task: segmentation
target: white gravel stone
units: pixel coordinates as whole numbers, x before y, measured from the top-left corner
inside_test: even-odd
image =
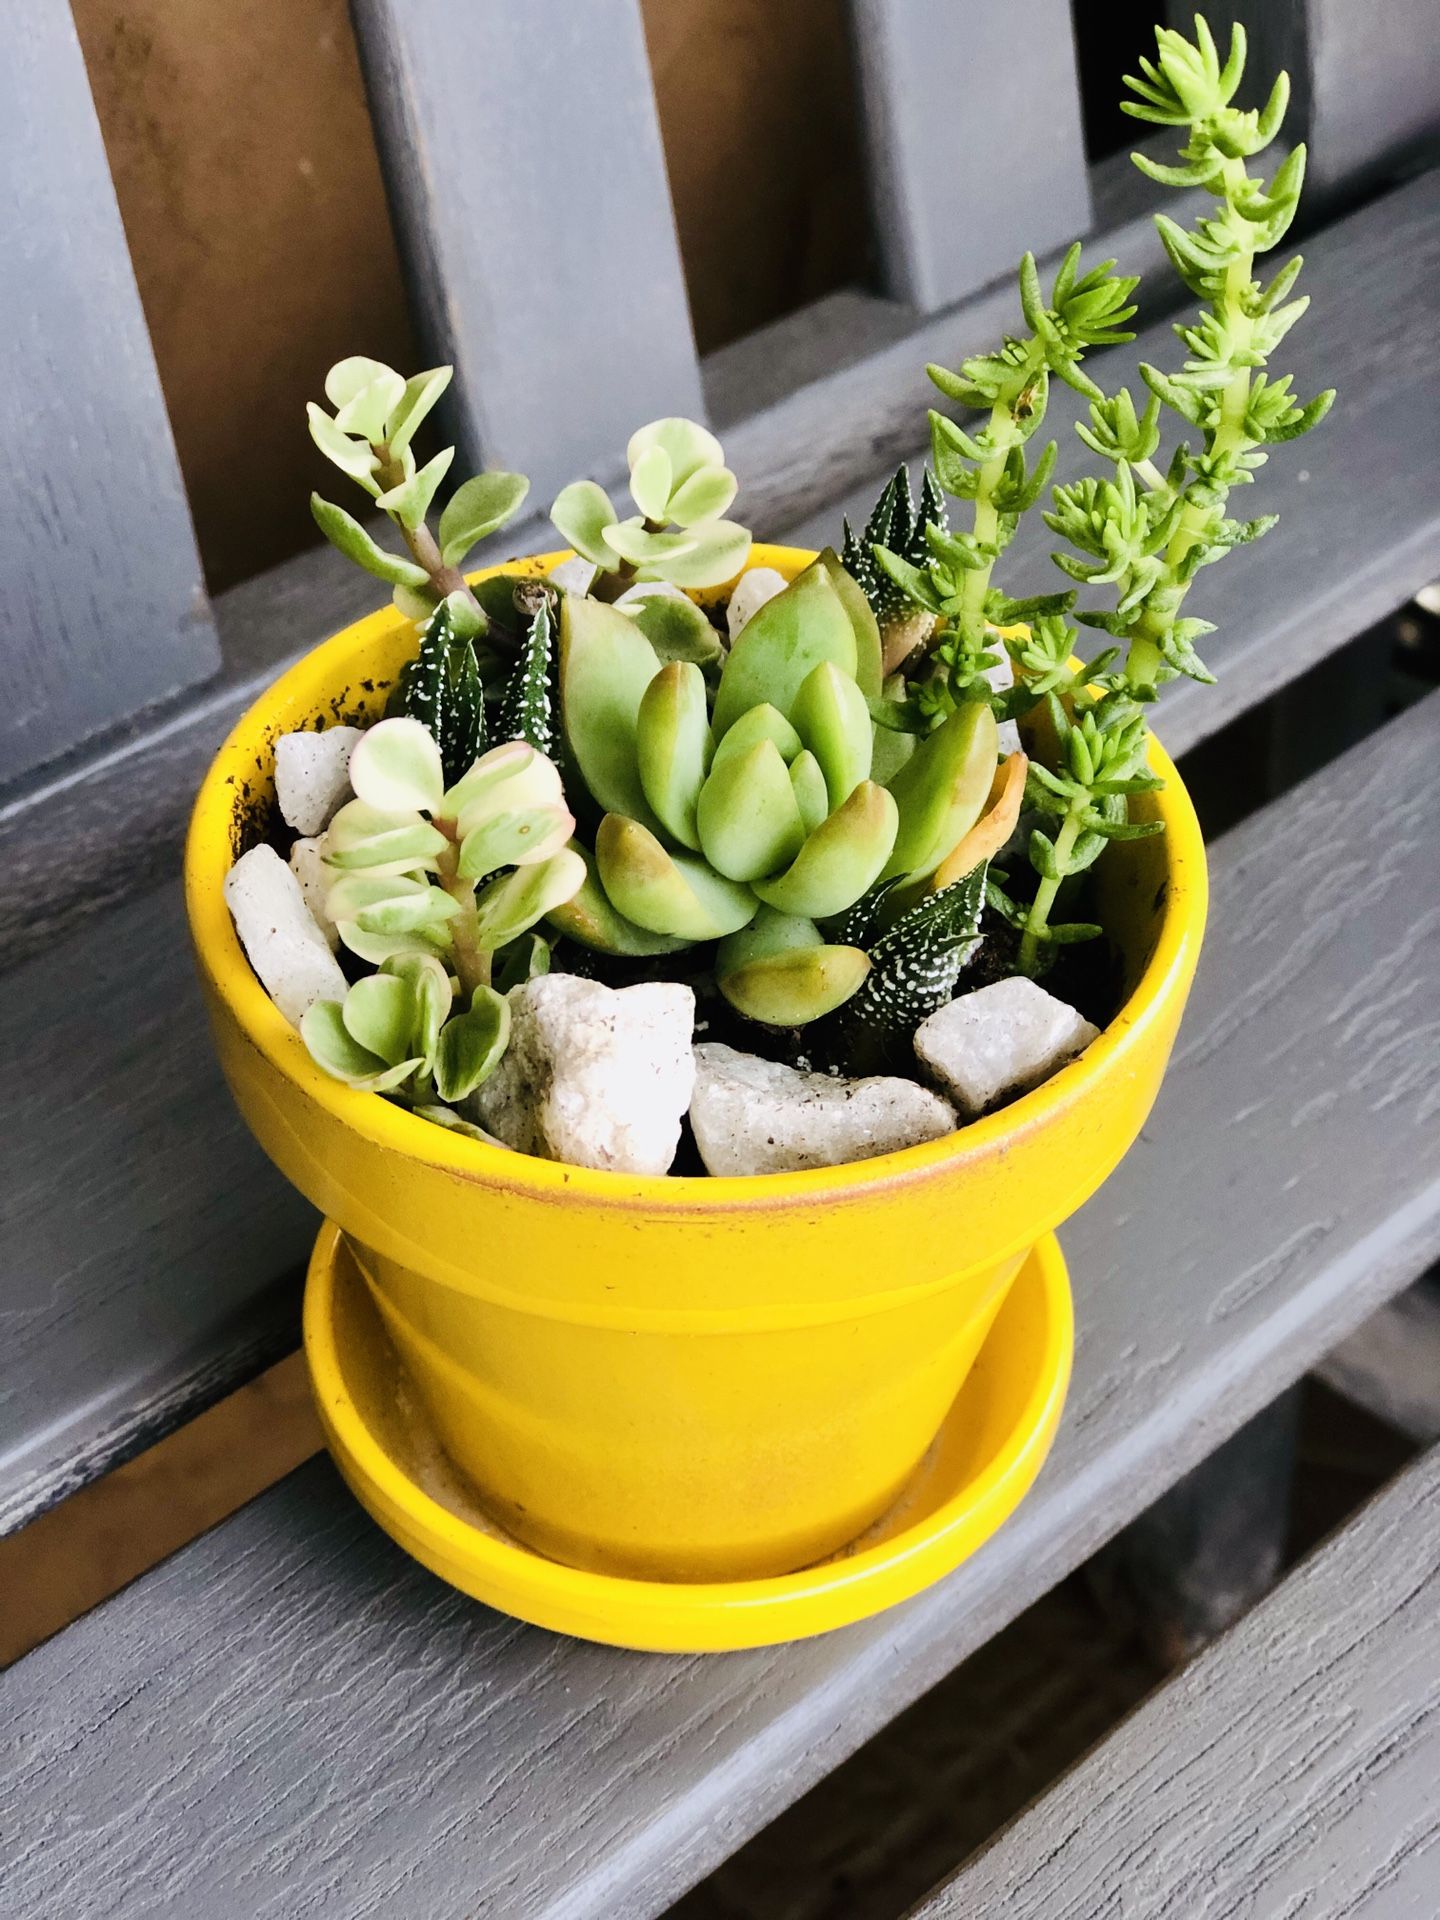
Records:
[[[981,1113],[1004,1096],[1020,1093],[1039,1084],[1098,1037],[1099,1030],[1073,1008],[1027,978],[1015,975],[952,1001],[923,1021],[915,1035],[915,1051],[924,1069],[969,1117]]]
[[[781,592],[787,584],[783,575],[773,568],[759,567],[745,573],[738,582],[728,602],[726,616],[729,635],[732,642],[764,604]]]
[[[944,1099],[906,1078],[879,1076],[849,1080],[799,1070],[743,1053],[717,1042],[696,1046],[696,1086],[689,1117],[701,1155],[711,1175],[747,1175],[818,1168],[867,1159],[941,1137],[955,1129],[955,1113]]]
[[[597,569],[594,564],[577,555],[573,555],[568,559],[559,563],[551,569],[547,577],[552,585],[565,592],[583,595],[587,592],[595,577]]]
[[[289,865],[299,884],[305,903],[332,952],[339,947],[339,931],[326,906],[326,899],[333,872],[323,861],[328,835],[298,838],[292,845],[289,856]]]
[[[261,845],[240,856],[225,879],[224,894],[245,951],[258,977],[285,1018],[297,1027],[309,1006],[322,999],[344,1000],[348,984],[302,894],[297,877],[272,848]]]
[[[986,651],[998,652],[1000,656],[995,665],[985,670],[982,676],[995,692],[1008,692],[1014,685],[1013,665],[1003,642],[996,640]],[[1019,751],[1021,743],[1017,724],[1012,719],[998,723],[998,752],[1002,758]]]
[[[695,1001],[692,989],[677,983],[647,983],[620,990],[574,976],[549,974],[523,984],[511,992],[512,1038],[498,1069],[473,1097],[474,1118],[508,1146],[567,1164],[634,1173],[664,1174],[674,1158],[694,1082],[692,1041]]]
[[[276,797],[284,820],[301,835],[319,835],[350,791],[348,768],[351,753],[362,735],[362,729],[339,725],[319,732],[301,731],[283,734],[276,743],[275,764]]]

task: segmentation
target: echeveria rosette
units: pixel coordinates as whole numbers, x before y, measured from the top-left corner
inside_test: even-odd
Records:
[[[670,417],[652,422],[632,435],[627,447],[630,493],[637,512],[622,519],[604,489],[592,480],[575,481],[561,491],[551,507],[551,520],[573,549],[597,568],[596,593],[608,599],[633,582],[665,582],[685,590],[713,587],[733,578],[744,567],[752,541],[748,530],[722,517],[735,497],[738,482],[725,465],[721,444],[706,428],[684,418]]]
[[[863,950],[827,937],[824,929],[884,878],[920,887],[974,825],[989,796],[996,763],[995,723],[987,707],[973,703],[924,741],[886,786],[875,778],[872,702],[879,699],[883,672],[879,628],[863,593],[828,551],[754,614],[727,655],[711,701],[702,670],[689,660],[663,661],[634,621],[602,601],[566,596],[561,612],[561,701],[569,763],[597,814],[586,884],[550,921],[583,944],[639,955],[715,941],[717,984],[738,1011],[772,1025],[799,1026],[830,1012],[858,989],[870,966]]]

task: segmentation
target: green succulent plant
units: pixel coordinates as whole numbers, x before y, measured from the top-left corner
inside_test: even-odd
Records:
[[[568,760],[597,817],[585,885],[548,917],[553,927],[601,950],[642,955],[715,940],[718,987],[740,1012],[772,1025],[797,1026],[827,1014],[858,990],[871,965],[862,949],[823,932],[882,879],[912,890],[925,882],[974,824],[986,804],[996,767],[996,730],[989,708],[971,704],[927,738],[885,786],[872,777],[876,729],[869,710],[883,680],[879,629],[865,596],[828,551],[757,612],[726,657],[711,699],[704,675],[692,661],[663,661],[634,621],[603,601],[567,595],[561,610],[560,690]]]
[[[1075,883],[1110,844],[1162,831],[1130,806],[1160,783],[1147,766],[1149,704],[1175,675],[1210,679],[1194,645],[1209,628],[1184,606],[1199,569],[1265,533],[1272,519],[1231,517],[1230,494],[1328,410],[1329,392],[1302,405],[1266,366],[1307,303],[1292,297],[1299,258],[1262,285],[1255,264],[1293,220],[1305,163],[1298,148],[1264,181],[1246,167],[1276,136],[1288,97],[1283,74],[1259,112],[1236,108],[1246,43],[1238,27],[1224,61],[1201,17],[1192,39],[1162,28],[1125,111],[1184,135],[1177,165],[1135,159],[1153,179],[1216,196],[1192,231],[1159,216],[1165,252],[1203,308],[1176,328],[1186,356],[1176,372],[1142,366],[1147,401],[1100,385],[1088,356],[1128,339],[1136,280],[1067,252],[1047,286],[1028,253],[1019,268],[1020,330],[930,379],[962,418],[934,410],[918,504],[902,465],[865,521],[754,612],[728,646],[707,599],[747,565],[751,534],[727,517],[737,486],[714,434],[681,417],[642,426],[627,445],[631,513],[588,478],[561,489],[550,514],[561,535],[595,571],[586,585],[512,574],[466,583],[469,551],[519,510],[528,485],[518,474],[479,473],[439,504],[454,449],[419,464],[412,441],[451,379],[448,367],[404,377],[363,356],[333,366],[309,424],[317,446],[389,516],[404,552],[319,495],[311,503],[325,536],[393,591],[418,630],[417,652],[349,763],[354,795],[325,832],[326,908],[349,955],[375,970],[304,1016],[304,1041],[327,1072],[462,1131],[479,1132],[457,1109],[505,1053],[510,989],[547,968],[557,940],[561,966],[602,967],[576,947],[713,982],[738,1014],[776,1029],[804,1029],[792,1056],[849,1073],[904,1066],[915,1025],[953,996],[996,916],[1018,929],[1018,968],[1038,976],[1066,945],[1098,935]],[[1062,590],[1014,597],[995,578],[1024,513],[1037,509],[1061,541]],[[1089,402],[1077,434],[1099,469],[1055,487],[1056,444],[1038,440],[1055,379]],[[1027,750],[999,758],[999,721],[1024,725]],[[1082,661],[1074,618],[1110,642]],[[1160,452],[1167,417],[1182,433],[1166,462]],[[1108,604],[1074,609],[1097,588]]]
[[[357,564],[393,587],[395,603],[412,618],[424,622],[442,602],[449,607],[455,639],[473,638],[487,631],[488,619],[460,570],[471,549],[514,517],[529,491],[525,477],[502,471],[485,471],[464,482],[445,504],[435,533],[427,523],[431,508],[454,460],[454,447],[445,448],[420,467],[413,450],[413,436],[449,386],[453,369],[441,366],[406,378],[382,362],[356,355],[334,365],[327,374],[324,388],[334,414],[312,402],[306,407],[311,436],[321,453],[369,494],[400,532],[408,558],[381,546],[366,527],[340,507],[312,493],[311,512],[325,537]]]
[[[418,720],[397,716],[368,729],[351,756],[350,777],[356,797],[339,810],[327,831],[324,858],[334,873],[325,902],[346,948],[377,967],[405,955],[442,959],[468,997],[491,985],[494,954],[525,934],[574,893],[586,876],[583,860],[567,846],[575,823],[564,802],[560,776],[551,761],[523,741],[493,747],[447,788],[439,747],[429,729]]]
[[[718,585],[734,577],[744,566],[752,542],[746,529],[722,517],[735,497],[738,482],[725,465],[721,444],[704,426],[673,416],[653,422],[633,433],[627,448],[630,493],[637,512],[622,519],[604,489],[589,479],[565,486],[552,505],[551,518],[564,539],[598,570],[594,591],[601,599],[613,599],[635,582],[651,581],[698,589]]]
[[[933,726],[960,703],[983,698],[1005,719],[1049,703],[1059,755],[1057,765],[1031,764],[1027,804],[1060,822],[1054,838],[1037,829],[1029,840],[1034,891],[1017,901],[994,880],[991,900],[1022,928],[1021,969],[1041,973],[1062,944],[1099,933],[1092,923],[1051,924],[1062,884],[1091,863],[1111,840],[1160,830],[1128,821],[1128,796],[1158,784],[1145,773],[1145,706],[1177,675],[1212,680],[1194,645],[1212,627],[1181,611],[1199,570],[1267,532],[1275,517],[1231,518],[1231,490],[1252,482],[1272,447],[1311,430],[1332,405],[1330,390],[1303,404],[1265,366],[1309,302],[1290,298],[1302,262],[1293,257],[1266,286],[1255,277],[1256,257],[1280,243],[1295,215],[1305,168],[1304,147],[1292,149],[1267,183],[1246,166],[1276,138],[1289,96],[1283,73],[1259,112],[1234,106],[1246,62],[1246,34],[1237,24],[1223,63],[1205,18],[1196,15],[1194,40],[1162,27],[1123,110],[1144,121],[1185,131],[1177,166],[1134,155],[1137,167],[1162,184],[1212,189],[1216,204],[1189,232],[1162,213],[1156,223],[1169,260],[1204,308],[1174,328],[1188,354],[1178,372],[1141,365],[1150,398],[1141,409],[1125,388],[1107,394],[1081,365],[1090,349],[1128,340],[1134,282],[1104,264],[1080,276],[1078,244],[1066,255],[1047,298],[1030,254],[1020,266],[1020,303],[1027,331],[952,371],[932,366],[930,377],[951,402],[987,415],[977,428],[931,412],[932,461],[944,492],[973,504],[970,530],[926,529],[926,555],[877,542],[875,564],[935,627],[932,642],[892,706],[891,725]],[[992,586],[992,574],[1018,523],[1048,489],[1057,450],[1051,442],[1032,463],[1025,449],[1043,421],[1052,374],[1087,397],[1090,417],[1076,431],[1103,471],[1053,488],[1044,522],[1069,545],[1053,559],[1080,588],[1113,588],[1115,606],[1080,609],[1078,619],[1115,643],[1077,665],[1077,632],[1066,620],[1077,590],[1014,600]],[[1164,471],[1156,465],[1167,410],[1184,432]],[[1005,644],[1016,685],[1000,692],[983,680]]]

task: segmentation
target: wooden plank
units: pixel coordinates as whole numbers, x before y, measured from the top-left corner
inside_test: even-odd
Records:
[[[1414,1441],[1427,1445],[1440,1440],[1440,1275],[1432,1275],[1379,1310],[1349,1338],[1332,1351],[1316,1371],[1327,1384]]]
[[[431,360],[456,365],[452,420],[471,461],[526,472],[546,502],[566,481],[589,474],[606,479],[637,424],[664,414],[699,415],[703,400],[641,24],[636,0],[528,0],[523,9],[499,0],[354,0],[357,35],[411,295]]]
[[[1238,1913],[1292,1915],[1321,1910],[1332,1916],[1433,1915],[1440,1847],[1440,1524],[1440,1450],[1432,1450],[1380,1495],[1249,1617],[1161,1691],[982,1854],[915,1910],[911,1920],[951,1920],[1003,1911],[1009,1920],[1087,1920],[1100,1915],[1184,1915],[1187,1920],[1215,1920]]]
[[[10,449],[17,480],[0,521],[0,573],[6,596],[0,643],[8,697],[0,708],[0,787],[77,746],[113,724],[206,678],[220,660],[171,435],[78,41],[67,6],[9,9],[0,72],[0,175],[7,183],[6,271],[0,277],[0,338],[6,342],[8,372],[0,387],[0,439]]]
[[[1337,223],[1308,244],[1300,290],[1311,295],[1312,307],[1285,341],[1277,362],[1304,397],[1329,384],[1339,389],[1336,406],[1311,438],[1275,451],[1243,505],[1244,513],[1277,512],[1281,523],[1259,543],[1202,572],[1193,591],[1193,608],[1218,626],[1199,648],[1219,680],[1214,688],[1183,680],[1164,689],[1156,723],[1170,751],[1183,752],[1289,682],[1389,612],[1440,572],[1440,490],[1434,485],[1435,449],[1440,443],[1440,386],[1427,373],[1440,354],[1440,171],[1424,177]],[[1003,559],[1003,580],[1014,593],[1052,591],[1068,584],[1047,560],[1057,540],[1033,515]],[[1181,351],[1166,325],[1105,356],[1098,375],[1107,388],[1127,380],[1134,395],[1144,393],[1136,369],[1142,360],[1173,367]],[[1082,398],[1055,382],[1045,431],[1060,442],[1059,480],[1097,469],[1071,427],[1086,414]],[[802,540],[833,538],[838,513],[864,518],[885,475],[883,470],[798,527]],[[1362,329],[1354,302],[1357,287],[1384,283],[1396,296],[1371,304]],[[1105,606],[1104,592],[1081,600]]]
[[[1440,26],[1433,0],[1387,0],[1380,6],[1354,4],[1352,0],[1235,0],[1227,12],[1211,20],[1217,32],[1232,17],[1245,25],[1250,51],[1241,104],[1261,105],[1271,79],[1282,67],[1292,75],[1292,106],[1286,125],[1287,137],[1307,142],[1309,189],[1326,200],[1351,195],[1368,180],[1386,174],[1440,132]],[[1194,31],[1191,0],[1167,0],[1170,23],[1188,35]]]
[[[0,1534],[131,1455],[293,1347],[298,1339],[299,1278],[316,1217],[255,1148],[223,1086],[195,981],[178,885],[129,903],[85,928],[60,954],[41,954],[9,975],[0,1005],[0,1110],[6,1115],[0,1182],[4,1200],[5,1281],[0,1307]]]
[[[1198,591],[1222,629],[1209,648],[1222,680],[1218,690],[1182,685],[1166,692],[1162,730],[1172,750],[1183,750],[1302,672],[1440,572],[1440,500],[1432,483],[1437,399],[1421,375],[1440,350],[1434,275],[1440,250],[1440,176],[1430,177],[1315,238],[1306,275],[1321,297],[1292,340],[1304,374],[1341,386],[1341,404],[1308,448],[1282,451],[1261,481],[1284,518],[1264,546],[1207,573]],[[158,727],[138,730],[102,755],[0,799],[0,967],[44,946],[83,918],[173,871],[190,797],[219,737],[283,666],[328,632],[377,604],[374,583],[324,548],[218,597],[217,611],[226,659],[225,676]],[[825,306],[803,338],[768,336],[763,361],[776,383],[756,390],[765,412],[727,435],[727,450],[746,480],[739,505],[753,526],[805,544],[836,539],[842,513],[865,513],[879,487],[874,463],[913,456],[927,398],[926,357],[954,360],[1001,332],[1013,311],[1012,291],[1001,288],[917,330],[903,327],[892,304],[852,296]],[[1116,175],[1105,196],[1127,223],[1108,237],[1131,262],[1149,229],[1146,199]],[[537,518],[493,541],[477,562],[544,548],[554,531]],[[1014,576],[1048,583],[1048,536],[1037,527],[1013,550]],[[1078,459],[1065,392],[1052,402],[1069,463]],[[1133,352],[1168,357],[1175,345],[1164,327],[1150,328]],[[65,874],[56,875],[43,850],[58,838],[68,847]],[[1395,296],[1374,311],[1365,290],[1383,277]],[[740,403],[743,382],[722,381],[727,406]],[[1357,515],[1353,501],[1362,494],[1375,508]]]
[[[1039,255],[1087,233],[1092,219],[1081,119],[1079,84],[1069,0],[1008,0],[1006,5],[936,6],[933,0],[849,0],[864,122],[875,237],[885,292],[925,313],[945,307],[1016,267],[1017,233]],[[1003,128],[1044,126],[1043,139],[1005,138]],[[983,110],[965,75],[983,76]]]
[[[1440,773],[1433,750],[1439,695],[1223,841],[1215,855],[1212,924],[1193,1003],[1161,1101],[1140,1145],[1065,1235],[1081,1308],[1074,1388],[1055,1452],[1027,1502],[991,1546],[937,1588],[878,1620],[792,1647],[716,1658],[663,1659],[608,1652],[524,1628],[463,1600],[406,1560],[345,1497],[330,1466],[318,1461],[9,1671],[0,1689],[0,1815],[13,1835],[7,1920],[90,1906],[112,1919],[201,1909],[216,1920],[268,1911],[553,1917],[652,1915],[1083,1559],[1418,1273],[1440,1232],[1440,917],[1431,883]]]

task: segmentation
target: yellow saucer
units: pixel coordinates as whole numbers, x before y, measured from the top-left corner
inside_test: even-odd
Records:
[[[369,1513],[407,1552],[454,1587],[508,1614],[571,1636],[632,1649],[673,1652],[719,1651],[775,1644],[850,1624],[908,1598],[955,1568],[998,1529],[1032,1484],[1053,1440],[1068,1384],[1073,1350],[1073,1317],[1067,1270],[1055,1236],[1045,1236],[1025,1263],[939,1435],[901,1499],[857,1541],[825,1562],[789,1575],[730,1583],[683,1584],[623,1578],[564,1566],[525,1547],[489,1519],[441,1449],[337,1228],[324,1224],[308,1267],[303,1343],[329,1447],[346,1481]]]

